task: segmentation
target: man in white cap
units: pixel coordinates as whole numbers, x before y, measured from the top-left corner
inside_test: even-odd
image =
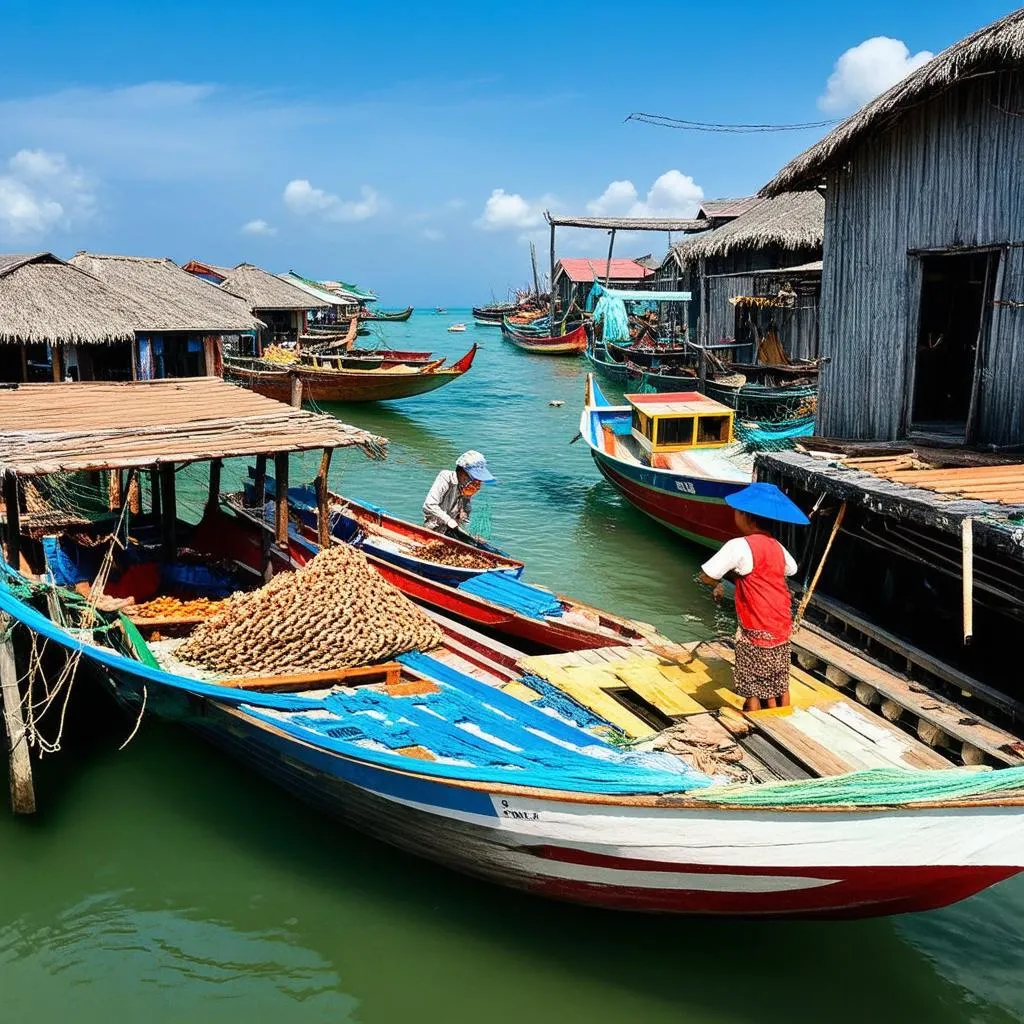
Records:
[[[495,477],[490,473],[484,456],[479,452],[470,449],[457,459],[455,470],[443,470],[439,472],[423,504],[424,523],[429,529],[449,535],[463,534],[470,517],[472,498],[484,483],[495,483]]]

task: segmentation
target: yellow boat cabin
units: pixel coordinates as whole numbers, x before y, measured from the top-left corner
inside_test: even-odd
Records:
[[[623,396],[632,409],[631,434],[648,455],[667,454],[694,449],[723,447],[733,442],[733,424],[734,410],[697,392],[651,394],[628,394]]]

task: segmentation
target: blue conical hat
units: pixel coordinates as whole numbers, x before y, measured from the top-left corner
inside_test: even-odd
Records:
[[[809,524],[809,519],[797,505],[792,501],[775,485],[766,483],[754,483],[725,498],[726,503],[735,509],[760,517],[781,522],[805,525]]]

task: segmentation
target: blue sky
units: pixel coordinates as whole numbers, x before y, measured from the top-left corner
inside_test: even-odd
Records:
[[[645,3],[633,17],[621,3],[557,4],[275,4],[259,2],[51,3],[2,3],[4,60],[0,63],[0,251],[47,248],[66,256],[81,248],[233,264],[246,260],[280,271],[352,280],[376,288],[385,304],[469,304],[527,282],[529,238],[537,237],[543,265],[548,248],[539,211],[686,214],[703,197],[750,194],[822,131],[761,135],[700,135],[623,122],[632,110],[704,121],[794,123],[845,115],[888,79],[1014,8],[991,0],[839,3]],[[564,231],[560,253],[603,252],[604,238]],[[624,241],[621,256],[664,247],[664,235]]]

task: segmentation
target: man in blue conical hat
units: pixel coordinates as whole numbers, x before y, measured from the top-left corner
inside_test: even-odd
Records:
[[[458,457],[455,470],[443,470],[439,472],[423,504],[424,525],[429,529],[452,536],[464,533],[470,517],[472,497],[479,491],[482,485],[496,482],[488,467],[484,457],[479,451],[471,450]]]
[[[701,567],[700,580],[712,587],[716,601],[723,595],[723,581],[727,579],[735,584],[735,598],[738,627],[735,645],[734,690],[745,699],[744,711],[760,710],[763,702],[769,708],[790,705],[789,680],[791,663],[792,599],[786,580],[797,572],[797,564],[791,555],[771,533],[773,523],[782,522],[806,525],[809,521],[802,511],[773,484],[755,483],[725,498],[733,510],[735,524],[740,536],[728,542]]]

